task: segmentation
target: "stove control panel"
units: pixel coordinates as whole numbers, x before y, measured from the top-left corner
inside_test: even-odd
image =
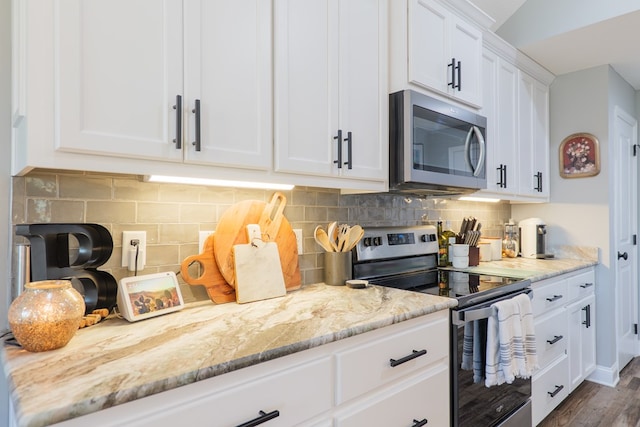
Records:
[[[360,241],[356,247],[356,259],[359,261],[366,261],[409,256],[430,254],[434,254],[438,252],[437,232],[435,226],[429,225],[406,227],[366,227],[364,236]]]

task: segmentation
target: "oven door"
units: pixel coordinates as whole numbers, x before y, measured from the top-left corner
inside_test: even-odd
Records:
[[[484,379],[484,357],[486,350],[487,321],[491,312],[490,305],[501,299],[511,298],[519,293],[513,294],[478,305],[459,310],[452,310],[452,353],[451,357],[452,411],[452,425],[463,427],[510,425],[506,421],[520,411],[526,412],[531,394],[531,379],[516,378],[511,384],[504,384],[496,386],[486,387]],[[463,360],[463,347],[465,327],[469,328],[467,335],[472,331],[475,343],[472,347],[475,354],[472,360]],[[520,426],[531,426],[531,417],[528,417],[527,424],[517,424]],[[531,293],[530,289],[523,292]]]

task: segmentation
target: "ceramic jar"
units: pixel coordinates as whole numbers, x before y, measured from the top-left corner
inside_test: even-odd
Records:
[[[67,280],[47,280],[24,284],[24,292],[13,301],[9,308],[8,315],[9,326],[19,344],[26,350],[32,352],[39,352],[51,350],[63,347],[69,342],[79,328],[80,322],[85,312],[85,305],[82,295],[72,287],[71,282]]]

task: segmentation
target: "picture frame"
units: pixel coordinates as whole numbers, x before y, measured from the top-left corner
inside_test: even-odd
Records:
[[[118,310],[125,319],[132,322],[173,312],[184,308],[184,302],[176,274],[170,271],[160,273],[122,278],[119,282],[117,297]]]
[[[600,171],[600,164],[599,141],[595,136],[589,133],[575,133],[564,138],[559,147],[559,170],[561,178],[579,178],[590,177],[598,175]]]

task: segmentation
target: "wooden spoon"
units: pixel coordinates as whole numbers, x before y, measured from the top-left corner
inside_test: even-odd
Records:
[[[338,228],[338,236],[337,251],[343,251],[345,247],[346,240],[347,240],[350,227],[346,224],[341,224]]]
[[[327,232],[329,239],[331,245],[333,249],[333,251],[338,251],[337,244],[337,223],[338,222],[334,221],[328,225]]]
[[[332,246],[328,236],[324,229],[319,225],[314,229],[314,236],[315,240],[325,251],[330,252],[335,252]]]
[[[362,227],[358,225],[354,225],[356,226],[351,227],[349,231],[348,237],[343,251],[348,252],[352,250],[362,238],[364,235],[364,231]]]

